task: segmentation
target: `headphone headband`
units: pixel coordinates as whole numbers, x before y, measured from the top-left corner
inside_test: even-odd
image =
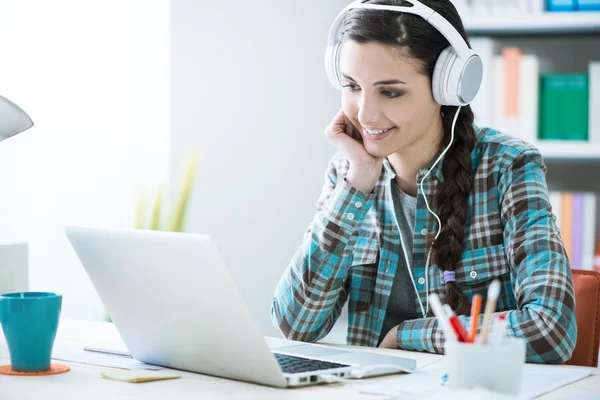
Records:
[[[412,6],[397,6],[373,4],[365,4],[366,0],[356,0],[343,9],[334,22],[329,33],[329,46],[333,45],[338,40],[339,28],[343,21],[346,13],[352,9],[362,9],[385,10],[413,14],[421,17],[440,32],[448,41],[455,50],[458,56],[463,60],[469,58],[473,53],[457,30],[443,17],[426,5],[416,0],[403,0],[412,4]]]
[[[375,4],[365,4],[366,0],[357,0],[346,6],[334,21],[329,32],[328,41],[325,57],[325,65],[327,76],[334,87],[341,89],[339,64],[341,47],[341,26],[348,11],[352,9],[363,9],[380,10],[407,13],[419,16],[425,20],[446,38],[450,44],[439,55],[434,68],[432,80],[432,88],[434,97],[439,104],[446,105],[465,105],[470,103],[476,95],[482,82],[483,70],[483,65],[479,56],[468,47],[467,43],[460,34],[446,19],[426,5],[416,0],[404,0],[412,6],[399,6]]]

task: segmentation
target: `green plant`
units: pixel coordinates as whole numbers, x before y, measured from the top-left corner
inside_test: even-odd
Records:
[[[146,199],[142,196],[138,201],[135,217],[134,226],[137,229],[162,230],[176,232],[183,232],[185,225],[185,219],[190,196],[193,186],[199,157],[196,151],[187,154],[185,164],[185,168],[183,182],[178,194],[174,207],[171,213],[168,217],[167,223],[165,228],[162,227],[161,220],[161,211],[163,207],[163,188],[159,188],[156,193],[149,224],[145,228],[144,220],[145,222]]]

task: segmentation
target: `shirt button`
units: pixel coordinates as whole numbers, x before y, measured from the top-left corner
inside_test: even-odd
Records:
[[[424,228],[424,229],[421,230],[421,234],[424,236],[428,234],[428,230]]]
[[[347,217],[349,220],[353,220],[354,218],[354,214],[352,213],[348,213]]]
[[[418,282],[421,286],[422,285],[425,283],[425,279],[424,277],[420,277],[418,280]]]
[[[470,277],[474,279],[475,278],[477,277],[477,272],[475,271],[471,271],[470,273]]]
[[[359,201],[355,203],[356,208],[361,208],[363,204],[363,203]]]

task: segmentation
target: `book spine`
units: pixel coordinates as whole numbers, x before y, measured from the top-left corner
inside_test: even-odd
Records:
[[[566,84],[566,80],[562,75],[556,74],[543,74],[541,78],[540,102],[539,135],[539,139],[547,139],[562,140],[566,139],[565,135],[564,108],[564,96]]]
[[[577,0],[576,3],[576,7],[577,11],[599,11],[600,9],[600,0]]]
[[[584,221],[584,197],[583,193],[573,193],[573,214],[572,237],[572,259],[571,266],[572,268],[581,269],[583,264],[582,260],[583,256],[583,239],[584,229],[583,225]]]
[[[537,140],[538,124],[539,83],[539,66],[538,57],[534,55],[522,55],[519,67],[519,90],[518,109],[521,137],[525,141],[532,143]]]
[[[587,141],[589,132],[589,86],[587,73],[583,74],[568,74],[564,75],[566,82],[566,86],[564,91],[561,95],[564,104],[562,105],[563,111],[564,132],[568,140],[580,140]]]
[[[562,222],[562,206],[561,208],[562,202],[562,196],[561,192],[557,191],[549,191],[549,198],[552,209],[552,213],[554,214],[556,223],[556,227],[560,230]]]
[[[594,61],[589,64],[589,139],[591,142],[600,144],[600,61]]]
[[[519,67],[523,51],[517,47],[504,47],[502,50],[502,56],[505,62],[505,86],[506,90],[505,99],[505,104],[504,115],[510,117],[518,117],[518,112],[519,104],[518,100],[519,96]]]
[[[575,0],[548,0],[547,3],[547,10],[550,11],[554,12],[571,11],[575,11],[577,5]]]
[[[583,245],[583,251],[582,268],[586,270],[593,270],[594,265],[594,261],[596,237],[597,201],[597,197],[595,193],[584,193],[584,222]]]
[[[494,59],[496,50],[499,46],[495,40],[487,37],[474,37],[469,40],[473,51],[480,55],[483,65],[484,70],[482,82],[478,93],[472,102],[471,107],[475,115],[475,121],[478,126],[483,127],[489,127],[494,126]]]
[[[572,248],[573,220],[573,193],[569,192],[565,192],[562,194],[561,215],[561,234],[568,259],[572,264],[573,256]]]
[[[502,56],[494,56],[493,71],[494,76],[493,83],[493,99],[494,124],[498,130],[506,132],[504,108],[505,104],[505,63]]]

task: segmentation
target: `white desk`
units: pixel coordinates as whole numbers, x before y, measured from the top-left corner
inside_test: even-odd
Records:
[[[279,389],[196,374],[177,371],[183,378],[174,380],[135,384],[104,379],[100,378],[100,372],[109,368],[66,363],[72,368],[70,372],[53,376],[25,377],[0,375],[0,399],[54,399],[79,398],[87,400],[100,399],[130,399],[134,398],[153,399],[183,399],[214,398],[225,399],[231,398],[282,399],[325,399],[330,400],[334,398],[355,399],[380,399],[386,397],[360,394],[358,389],[362,386],[382,383],[393,376],[365,379],[361,384],[333,384],[294,389]],[[79,346],[94,344],[106,344],[118,342],[120,338],[113,324],[98,322],[62,320],[57,338],[57,343]],[[540,398],[547,399],[570,397],[600,390],[600,369],[591,376]],[[360,348],[365,350],[386,354],[416,358],[418,367],[440,360],[440,355],[393,350]],[[8,352],[3,335],[0,335],[0,365],[9,364]],[[562,368],[559,366],[539,366],[539,368]]]

